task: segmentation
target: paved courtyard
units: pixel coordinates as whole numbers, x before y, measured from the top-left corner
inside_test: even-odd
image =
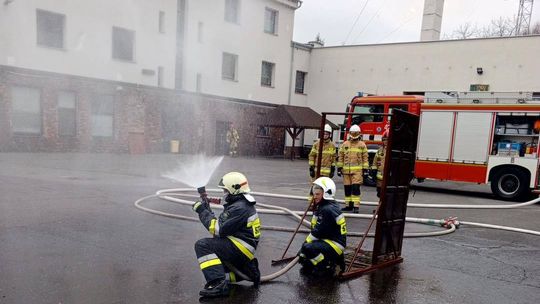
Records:
[[[0,303],[193,303],[199,301],[198,292],[204,283],[193,250],[194,241],[208,235],[201,224],[158,216],[140,211],[132,205],[135,200],[164,188],[186,187],[160,176],[183,162],[190,162],[190,156],[179,155],[45,154],[1,153],[0,161]],[[406,238],[403,244],[403,263],[389,269],[344,282],[315,280],[301,276],[297,266],[285,275],[256,289],[248,284],[235,285],[232,295],[226,299],[204,301],[214,303],[540,303],[540,236],[473,227],[464,225],[453,234],[438,237]],[[306,195],[308,187],[307,161],[257,158],[230,158],[226,157],[208,183],[208,188],[215,188],[220,177],[230,170],[246,173],[253,191],[297,195]],[[540,204],[522,208],[503,210],[466,210],[409,208],[407,216],[439,219],[454,215],[464,221],[504,225],[540,231]],[[509,204],[492,199],[487,186],[427,182],[416,186],[410,196],[409,203]],[[257,253],[262,273],[267,274],[280,269],[271,266],[269,261],[280,257],[291,234],[283,232],[264,231]],[[145,206],[168,212],[193,216],[191,208],[156,199],[145,202]],[[257,202],[281,205],[297,210],[305,209],[305,201],[259,197]],[[284,216],[262,215],[263,225],[296,227],[296,222]],[[442,228],[416,224],[406,224],[406,232],[435,231]],[[368,220],[352,219],[348,221],[349,231],[364,231]],[[375,189],[366,187],[363,192],[362,200],[375,201]],[[374,207],[362,206],[361,213],[370,214]],[[354,246],[360,239],[350,237],[347,244]],[[300,236],[293,246],[292,252],[296,252],[301,241]],[[338,197],[343,197],[342,184],[338,182]]]

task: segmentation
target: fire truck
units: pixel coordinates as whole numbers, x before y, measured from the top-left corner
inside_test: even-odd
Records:
[[[497,198],[505,200],[522,200],[537,192],[539,187],[539,153],[538,148],[540,125],[540,100],[533,100],[532,93],[520,92],[497,93],[491,92],[430,92],[423,96],[408,95],[398,96],[377,96],[355,97],[348,106],[347,112],[362,113],[363,115],[350,115],[345,119],[344,126],[345,131],[353,124],[358,124],[362,131],[363,140],[370,146],[379,145],[382,133],[391,116],[377,115],[381,113],[388,114],[397,109],[414,113],[420,116],[420,122],[415,170],[415,177],[420,181],[427,179],[446,181],[468,182],[480,184],[490,184],[492,192]]]

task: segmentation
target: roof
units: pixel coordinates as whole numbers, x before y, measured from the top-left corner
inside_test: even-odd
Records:
[[[294,106],[288,105],[279,105],[272,111],[267,114],[264,125],[272,127],[288,127],[310,129],[319,129],[320,127],[322,116],[309,107]],[[333,123],[327,120],[327,122],[334,130],[339,128]]]

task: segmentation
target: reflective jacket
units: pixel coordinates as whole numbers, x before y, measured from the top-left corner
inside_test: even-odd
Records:
[[[320,172],[322,176],[330,176],[331,166],[335,166],[336,151],[335,144],[330,140],[325,140],[323,146],[321,162],[321,168]],[[316,168],[318,159],[319,139],[313,146],[309,154],[309,165],[314,166],[316,171]]]
[[[346,237],[347,231],[345,217],[342,213],[339,205],[333,200],[327,200],[323,199],[317,206],[317,207],[313,214],[311,221],[311,232],[306,239],[307,244],[317,240],[321,240],[327,243],[340,255],[342,254],[346,245]]]
[[[386,147],[380,147],[376,153],[373,162],[371,169],[375,170],[377,171],[376,175],[377,179],[377,186],[381,186],[379,185],[383,178],[384,170],[384,164],[386,151]]]
[[[240,138],[238,133],[236,129],[233,128],[233,129],[228,130],[226,136],[226,142],[230,144],[232,145],[230,146],[235,146],[237,145]]]
[[[260,220],[257,212],[254,206],[256,203],[254,198],[248,194],[241,194],[237,195],[229,195],[223,211],[217,220],[212,210],[205,204],[201,204],[196,210],[202,223],[208,230],[213,237],[225,237],[231,240],[235,246],[247,256],[250,260],[254,258],[255,250],[258,244],[260,233]]]
[[[348,174],[360,172],[364,169],[369,169],[368,150],[366,145],[362,140],[356,139],[358,140],[351,140],[345,141],[339,149],[337,166],[343,168],[343,173]]]

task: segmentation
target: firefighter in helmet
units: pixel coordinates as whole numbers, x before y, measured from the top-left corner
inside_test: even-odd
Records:
[[[231,172],[224,175],[218,186],[223,189],[225,202],[223,211],[217,219],[207,202],[196,202],[193,206],[193,210],[198,213],[200,221],[208,230],[212,237],[198,240],[195,245],[195,252],[204,276],[207,282],[200,294],[204,297],[212,297],[227,296],[229,292],[229,283],[237,282],[239,278],[227,265],[231,265],[238,270],[249,277],[256,287],[260,281],[260,273],[258,267],[258,262],[254,255],[260,236],[260,221],[255,206],[255,199],[249,194],[250,190],[247,178],[240,172]]]
[[[336,263],[344,271],[344,250],[346,246],[346,237],[347,231],[345,218],[340,209],[339,205],[334,199],[336,188],[335,184],[332,179],[325,177],[320,177],[313,182],[313,188],[314,202],[315,206],[311,223],[311,232],[305,240],[299,253],[303,274],[328,275],[334,275]]]
[[[324,176],[328,177],[333,178],[335,170],[336,147],[333,141],[331,140],[332,130],[331,126],[329,124],[325,124],[324,129],[323,142],[320,173],[320,176]],[[316,179],[316,175],[318,159],[320,140],[317,140],[314,144],[309,154],[309,172],[312,182]],[[312,199],[312,194],[311,191],[308,200],[310,203]]]
[[[381,190],[384,171],[384,165],[389,131],[387,127],[382,135],[382,144],[374,156],[373,161],[371,168],[372,171],[376,177],[376,185],[377,197],[380,197],[380,192]]]
[[[234,127],[234,125],[232,122],[229,124],[229,128],[226,134],[226,141],[229,145],[229,156],[234,157],[238,156],[237,155],[238,143],[240,138],[238,132]]]
[[[368,175],[369,164],[368,157],[368,150],[366,145],[361,139],[361,131],[359,125],[352,125],[349,130],[349,139],[342,144],[338,153],[337,172],[338,176],[343,176],[343,180],[345,195],[345,201],[346,207],[342,209],[342,211],[358,213],[360,202],[360,197],[361,193],[360,186],[363,182],[364,176]]]

